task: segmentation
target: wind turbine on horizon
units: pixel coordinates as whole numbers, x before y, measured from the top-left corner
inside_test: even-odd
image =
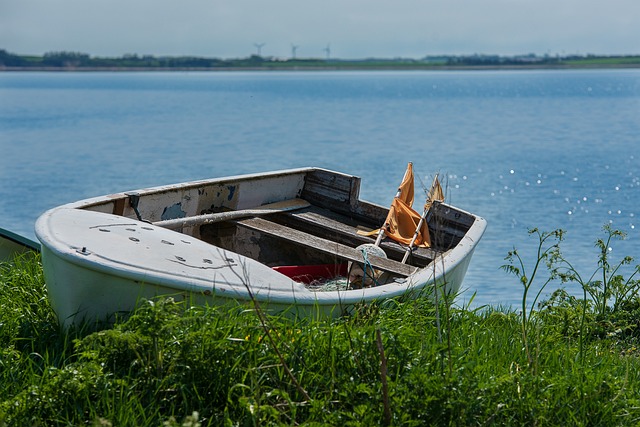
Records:
[[[331,51],[330,43],[328,43],[326,48],[322,50],[326,53],[326,59],[328,60],[330,59],[330,55]]]
[[[296,59],[296,54],[297,50],[299,47],[300,46],[296,45],[291,44],[292,55],[292,59]]]
[[[254,43],[254,45],[257,49],[257,56],[261,56],[261,50],[265,43]]]

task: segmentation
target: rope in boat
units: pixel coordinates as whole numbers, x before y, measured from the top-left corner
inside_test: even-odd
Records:
[[[372,271],[370,276],[373,281],[373,286],[377,286],[378,284],[374,268],[368,258],[368,252],[366,247],[360,247],[361,253],[362,253],[364,262],[363,267],[363,271],[364,273],[362,279],[362,285],[361,283],[362,288],[366,287],[366,281],[368,274],[369,276],[368,270]]]

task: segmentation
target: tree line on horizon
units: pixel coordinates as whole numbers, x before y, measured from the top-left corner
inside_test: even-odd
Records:
[[[120,57],[93,57],[86,53],[62,51],[58,52],[48,52],[41,56],[31,55],[18,55],[0,48],[0,68],[58,68],[62,69],[103,68],[147,68],[151,69],[192,68],[198,69],[227,68],[269,68],[288,67],[365,66],[401,66],[405,67],[418,66],[538,66],[567,65],[640,65],[640,55],[582,55],[554,56],[548,55],[540,56],[533,54],[511,56],[491,55],[450,55],[428,56],[421,59],[394,58],[390,59],[379,58],[357,59],[284,58],[264,57],[256,54],[245,58],[227,59],[186,56],[162,56],[127,54]]]

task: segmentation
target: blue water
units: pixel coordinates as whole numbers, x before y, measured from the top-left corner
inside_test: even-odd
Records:
[[[321,166],[362,176],[361,198],[388,205],[409,161],[413,161],[417,180],[417,201],[422,197],[420,181],[428,186],[434,174],[439,172],[449,201],[486,218],[489,225],[465,279],[462,303],[477,293],[474,304],[514,304],[520,302],[521,288],[516,279],[499,270],[509,249],[518,248],[528,266],[535,261],[535,242],[526,231],[534,226],[547,231],[562,227],[568,232],[563,252],[585,276],[596,268],[595,239],[605,237],[601,227],[606,223],[627,233],[627,239],[612,245],[613,260],[629,255],[640,261],[640,70],[555,71],[373,72],[169,73],[0,73],[0,226],[34,239],[33,224],[42,211],[57,205],[96,195],[203,178],[305,166]]]

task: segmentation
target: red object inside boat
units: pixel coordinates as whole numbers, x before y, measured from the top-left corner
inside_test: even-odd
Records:
[[[294,266],[281,266],[273,267],[273,269],[285,275],[298,282],[309,284],[315,281],[324,280],[347,275],[347,263],[341,264],[304,265]]]

